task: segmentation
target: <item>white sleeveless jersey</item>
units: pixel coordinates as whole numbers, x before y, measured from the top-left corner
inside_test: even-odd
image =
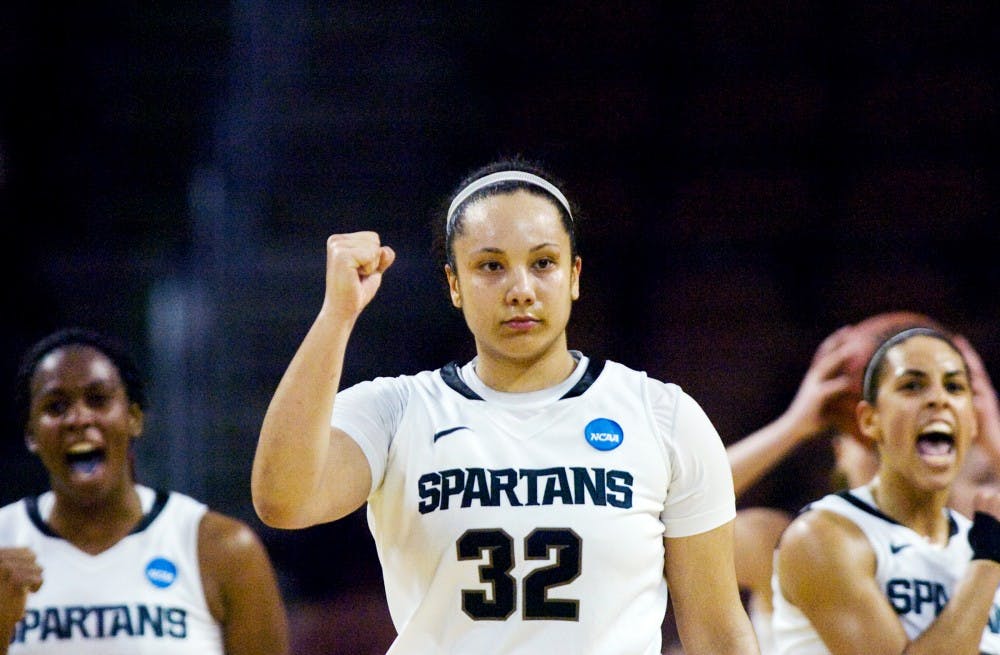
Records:
[[[876,556],[876,580],[896,612],[909,638],[914,639],[931,625],[950,597],[970,562],[972,553],[967,537],[972,521],[953,510],[949,510],[951,535],[946,546],[939,546],[929,543],[920,535],[885,515],[878,509],[868,486],[829,495],[808,505],[803,511],[822,509],[844,516],[857,525],[866,536]],[[773,634],[779,655],[826,655],[830,653],[806,617],[782,596],[776,573],[771,579],[774,592]],[[997,655],[1000,651],[1000,592],[994,600],[980,646],[981,653]]]
[[[389,607],[398,634],[390,655],[490,654],[659,655],[666,602],[663,536],[684,536],[707,531],[735,518],[732,478],[721,439],[697,404],[676,386],[654,381],[617,363],[582,362],[569,380],[553,390],[523,394],[505,394],[489,390],[475,376],[471,365],[362,383],[338,395],[332,423],[356,439],[370,461],[374,480],[368,508],[369,523],[380,556]]]
[[[206,506],[180,493],[158,493],[140,486],[138,490],[148,512],[133,532],[102,554],[89,555],[53,533],[43,519],[54,500],[51,492],[0,508],[0,547],[27,547],[33,550],[43,571],[43,584],[38,592],[28,595],[25,617],[17,624],[8,655],[212,655],[224,653],[221,630],[207,607],[200,573],[197,549],[199,524],[206,511]]]

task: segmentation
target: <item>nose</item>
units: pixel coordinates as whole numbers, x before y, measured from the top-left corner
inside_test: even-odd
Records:
[[[942,383],[935,383],[930,390],[928,399],[928,403],[935,406],[942,406],[948,404],[950,400],[950,395],[946,386]]]
[[[70,404],[63,416],[64,423],[73,427],[84,427],[92,423],[94,418],[94,411],[86,402],[81,399]]]
[[[534,303],[536,297],[531,275],[527,268],[522,266],[511,269],[511,275],[510,286],[505,297],[509,305],[528,306]]]

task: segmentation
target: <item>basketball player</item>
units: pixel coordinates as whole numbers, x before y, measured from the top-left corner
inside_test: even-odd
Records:
[[[869,482],[877,472],[879,462],[875,446],[851,426],[855,423],[853,407],[859,402],[864,365],[884,339],[907,327],[933,327],[944,330],[933,318],[911,311],[896,311],[872,315],[858,323],[842,327],[831,334],[820,344],[792,402],[777,420],[726,448],[732,466],[737,496],[771,470],[804,441],[815,438],[829,438],[833,453],[832,490],[853,489]],[[780,536],[794,516],[785,511],[769,507],[748,507],[739,510],[735,524],[737,580],[746,597],[748,610],[763,655],[776,652],[771,632],[773,552]],[[1000,417],[995,390],[978,355],[966,339],[956,336],[955,341],[968,363],[980,433],[953,485],[949,505],[971,517],[972,500],[981,485],[994,483],[1000,478],[1000,467],[981,444],[997,443],[1000,438]]]
[[[855,356],[858,349],[857,339],[852,337],[852,326],[845,326],[830,334],[818,347],[791,403],[776,420],[728,446],[727,452],[733,472],[737,497],[781,462],[800,445],[813,438],[829,438],[833,448],[837,475],[846,475],[852,486],[869,480],[877,463],[877,457],[868,446],[860,443],[852,435],[837,432],[831,408],[851,387],[846,363]],[[756,633],[762,655],[774,654],[773,637],[771,633],[772,598],[771,582],[773,551],[781,534],[794,517],[788,512],[778,508],[756,506],[739,509],[735,523],[735,561],[738,583],[745,596],[747,609]]]
[[[27,446],[47,468],[51,490],[0,508],[0,653],[12,655],[98,654],[103,655],[271,655],[287,653],[286,619],[273,570],[263,546],[246,524],[207,509],[203,504],[178,492],[158,492],[134,482],[130,444],[142,434],[145,399],[143,380],[128,353],[102,334],[71,328],[48,336],[26,353],[18,378],[16,397]]]
[[[974,521],[946,507],[953,483],[979,430],[967,364],[955,343],[943,333],[929,328],[910,328],[890,337],[873,355],[865,370],[862,401],[857,410],[859,430],[879,451],[879,467],[876,477],[866,485],[817,500],[799,514],[782,536],[775,558],[773,631],[779,654],[797,655],[836,653],[1000,653],[1000,607],[995,598],[1000,579],[1000,492],[981,488],[974,500]]]
[[[326,294],[318,315],[278,386],[263,423],[252,475],[253,501],[262,520],[275,527],[300,528],[337,519],[368,503],[369,521],[381,561],[388,603],[398,637],[389,651],[392,655],[538,653],[589,655],[659,655],[668,585],[684,647],[693,654],[758,653],[751,627],[740,602],[733,567],[734,486],[721,439],[699,405],[675,385],[652,380],[639,372],[568,349],[566,329],[573,301],[579,296],[581,268],[571,204],[547,174],[520,161],[504,161],[476,172],[459,187],[444,217],[445,272],[453,304],[461,310],[477,348],[474,360],[408,376],[375,379],[338,391],[349,334],[362,309],[371,301],[396,255],[372,232],[333,235],[327,241]]]

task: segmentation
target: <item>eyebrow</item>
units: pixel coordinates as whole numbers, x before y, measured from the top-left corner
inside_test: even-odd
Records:
[[[909,368],[904,370],[900,373],[900,377],[908,376],[931,377],[925,370]],[[944,374],[945,377],[954,377],[958,376],[967,377],[967,371],[960,369],[955,369],[950,371],[946,371]]]
[[[536,251],[551,247],[559,247],[559,244],[554,242],[544,242],[529,249],[529,252],[536,252]],[[487,246],[474,251],[476,253],[501,253],[505,252],[503,249],[491,246]]]

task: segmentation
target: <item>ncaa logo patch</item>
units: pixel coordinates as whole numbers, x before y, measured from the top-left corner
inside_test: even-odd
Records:
[[[173,584],[177,577],[177,570],[175,565],[170,561],[164,558],[155,558],[149,562],[145,570],[145,574],[150,583],[159,588],[166,588]]]
[[[618,423],[610,419],[604,418],[598,418],[589,422],[586,426],[584,431],[584,435],[588,443],[597,450],[606,451],[612,450],[621,445],[624,437],[622,428]]]

